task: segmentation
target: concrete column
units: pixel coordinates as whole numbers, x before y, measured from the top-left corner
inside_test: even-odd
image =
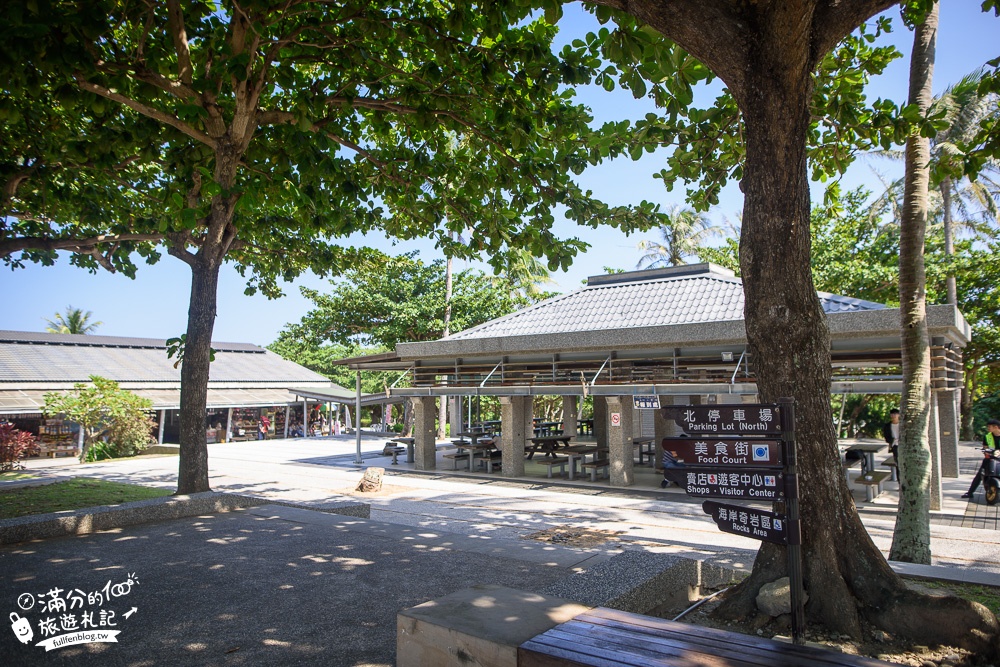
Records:
[[[286,404],[285,408],[284,431],[284,438],[286,439],[288,438],[290,422],[290,406]]]
[[[603,396],[594,396],[593,401],[594,418],[593,433],[598,447],[603,448],[608,448],[607,402],[607,398]]]
[[[448,407],[448,421],[450,425],[450,433],[453,438],[459,433],[467,431],[461,408],[461,402],[462,400],[460,396],[448,397],[449,404]]]
[[[158,434],[158,444],[163,444],[164,434],[165,421],[166,417],[166,410],[157,411],[159,415]],[[227,426],[226,438],[228,442],[228,424]]]
[[[500,400],[501,408],[501,428],[502,476],[507,477],[519,477],[525,474],[525,447],[526,439],[533,436],[532,417],[532,398],[519,396],[501,396]]]
[[[303,416],[302,420],[304,437],[308,438],[310,433],[310,425],[308,419],[308,410],[307,399],[303,399],[302,403],[303,411]]]
[[[633,409],[631,396],[622,396],[606,398],[607,432],[610,465],[609,469],[610,485],[614,487],[626,487],[634,484],[633,437]],[[620,421],[618,425],[614,424],[613,414],[619,415]]]
[[[662,409],[654,412],[654,435],[656,447],[655,469],[663,469],[663,457],[662,440],[667,437],[677,437],[680,433],[680,429],[676,425],[673,419],[668,419],[664,418]],[[662,395],[659,397],[661,408],[673,405],[686,405],[689,397],[683,396]]]
[[[227,442],[231,441],[232,431],[232,426],[233,408],[227,408],[227,415],[226,434]],[[162,427],[161,429],[161,443],[162,441]]]
[[[960,392],[955,390],[936,392],[938,409],[940,445],[941,453],[941,477],[957,478],[959,473],[959,434]]]
[[[419,470],[434,470],[436,466],[436,424],[437,414],[435,397],[423,397],[412,398],[414,414],[414,428],[413,432],[414,442],[415,468]]]
[[[563,408],[562,412],[563,430],[564,435],[574,437],[578,435],[577,422],[577,396],[563,396]]]
[[[932,391],[930,395],[928,426],[928,444],[930,448],[931,460],[930,493],[930,507],[932,511],[941,509],[942,488],[941,479],[941,449],[939,433],[939,427],[937,393]]]

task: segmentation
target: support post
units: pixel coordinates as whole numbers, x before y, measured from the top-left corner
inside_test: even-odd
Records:
[[[501,408],[501,432],[502,476],[507,477],[522,477],[525,472],[525,442],[533,433],[531,411],[531,397],[513,396],[501,396],[500,400]]]
[[[290,405],[286,404],[285,408],[284,431],[284,438],[287,439],[289,434],[290,410]]]
[[[356,371],[356,394],[355,399],[356,411],[356,454],[355,463],[360,465],[362,463],[361,446],[361,426],[360,422],[361,416],[361,380],[360,371]]]
[[[594,396],[593,401],[593,432],[598,448],[608,448],[607,407],[607,398],[604,396]]]
[[[616,396],[606,398],[607,439],[609,452],[609,479],[611,487],[626,487],[634,484],[633,437],[633,406],[631,396]],[[618,415],[617,420],[613,415]]]
[[[578,435],[577,422],[577,411],[576,407],[577,401],[577,396],[568,395],[563,397],[562,415],[563,431],[563,435],[576,437]]]
[[[303,398],[302,404],[303,406],[303,415],[302,419],[303,431],[304,437],[309,438],[310,426],[308,418],[308,403],[306,398]]]
[[[955,390],[937,392],[937,399],[939,423],[940,449],[941,462],[940,467],[941,477],[957,478],[959,473],[959,438],[960,392]]]
[[[414,414],[414,428],[413,432],[415,455],[414,467],[418,470],[434,470],[436,466],[436,407],[434,397],[423,396],[411,398]]]
[[[790,398],[779,398],[783,445],[785,449],[785,483],[787,531],[787,543],[786,550],[790,587],[790,600],[792,615],[792,636],[794,644],[804,644],[803,634],[805,629],[801,557],[801,529],[799,518],[797,471],[797,452],[795,438],[794,400]]]
[[[159,410],[158,439],[157,438],[158,444],[163,444],[164,434],[165,421],[166,417],[166,410]],[[227,426],[227,440],[228,438],[228,424]]]

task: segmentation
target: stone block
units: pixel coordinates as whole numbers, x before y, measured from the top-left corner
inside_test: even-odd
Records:
[[[397,667],[517,667],[517,647],[531,638],[575,617],[590,608],[561,598],[523,591],[495,585],[477,585],[402,611],[397,616]]]

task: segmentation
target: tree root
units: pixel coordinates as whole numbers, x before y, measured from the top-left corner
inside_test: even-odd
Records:
[[[887,604],[879,608],[868,608],[864,610],[865,617],[875,625],[891,634],[927,645],[943,645],[964,648],[989,659],[1000,657],[1000,624],[991,611],[981,604],[953,596],[934,596],[910,590],[906,590],[889,599]]]

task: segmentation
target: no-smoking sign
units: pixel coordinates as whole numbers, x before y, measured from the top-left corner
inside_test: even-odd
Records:
[[[617,427],[621,426],[621,413],[611,413],[611,425]]]

